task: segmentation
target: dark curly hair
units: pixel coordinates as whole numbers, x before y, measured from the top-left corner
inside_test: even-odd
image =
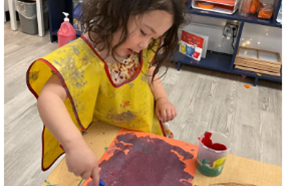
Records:
[[[174,52],[177,48],[179,39],[178,36],[178,30],[180,26],[184,23],[185,9],[185,5],[184,0],[89,0],[84,3],[83,9],[81,15],[81,26],[85,29],[84,32],[88,32],[88,35],[93,44],[95,48],[99,43],[103,43],[103,48],[98,49],[102,51],[105,47],[110,49],[110,44],[112,40],[114,34],[118,29],[122,28],[122,35],[118,44],[112,48],[112,55],[114,54],[114,50],[126,40],[128,35],[127,25],[128,21],[130,15],[141,15],[154,10],[162,10],[167,12],[173,15],[173,24],[169,30],[167,30],[161,38],[163,42],[156,52],[153,64],[156,68],[153,74],[153,79],[155,75],[164,62],[169,61],[172,56]],[[91,33],[96,33],[99,37],[93,38]],[[147,48],[152,49],[153,45],[151,45]],[[162,51],[162,55],[158,55],[159,52]]]

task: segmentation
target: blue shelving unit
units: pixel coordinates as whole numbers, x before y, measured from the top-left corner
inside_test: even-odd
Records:
[[[228,54],[219,53],[211,51],[208,51],[206,55],[206,58],[202,58],[202,60],[200,61],[196,61],[184,55],[177,51],[174,55],[174,59],[177,63],[178,61],[178,70],[180,70],[182,62],[184,64],[186,64],[202,67],[210,69],[224,71],[224,72],[228,72],[232,71],[230,69],[231,61],[233,56]]]
[[[192,65],[193,66],[197,66],[214,70],[217,70],[234,74],[244,75],[255,78],[253,85],[256,86],[259,79],[264,79],[278,82],[282,82],[282,72],[280,77],[261,74],[261,76],[257,73],[243,70],[235,69],[234,67],[234,63],[240,41],[241,36],[243,29],[245,23],[249,23],[274,27],[282,28],[282,24],[277,23],[276,18],[281,4],[281,0],[274,0],[274,9],[273,16],[271,20],[260,19],[255,15],[250,15],[249,17],[245,17],[239,16],[237,11],[232,15],[213,12],[208,11],[204,10],[194,9],[191,6],[191,0],[188,1],[187,11],[188,13],[198,15],[218,18],[237,21],[240,22],[238,33],[235,44],[235,49],[232,55],[231,55],[210,51],[207,52],[206,58],[203,58],[198,62],[182,54],[177,51],[174,56],[173,60],[177,62],[178,65],[177,68],[180,71],[182,64]]]
[[[282,28],[282,25],[272,20],[260,19],[255,15],[251,15],[247,17],[245,17],[239,16],[237,11],[233,14],[232,15],[219,13],[215,12],[206,11],[197,9],[194,9],[190,7],[188,7],[187,10],[188,13],[199,15],[212,17],[225,19],[229,20],[233,20],[245,22],[250,23],[263,25]]]
[[[180,70],[183,63],[184,64],[190,65],[215,70],[236,74],[244,75],[246,76],[253,77],[254,79],[254,85],[257,85],[258,80],[260,79],[264,79],[273,81],[278,82],[282,82],[282,71],[280,77],[263,74],[261,74],[261,77],[258,73],[237,69],[232,69],[231,66],[231,62],[233,58],[233,55],[225,54],[212,51],[208,51],[206,57],[207,58],[203,58],[199,61],[196,61],[184,55],[177,51],[178,52],[175,52],[173,60],[177,62],[178,66],[177,69]]]
[[[234,69],[233,72],[233,73],[238,74],[240,74],[248,76],[253,77],[255,78],[254,83],[254,85],[256,85],[258,81],[258,79],[264,79],[277,82],[282,82],[282,68],[280,71],[280,77],[276,76],[267,75],[265,74],[261,74],[261,76],[258,75],[258,73],[242,70],[238,69]]]

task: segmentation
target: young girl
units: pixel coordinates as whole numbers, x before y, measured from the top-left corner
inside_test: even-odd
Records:
[[[129,129],[154,133],[160,135],[170,135],[170,131],[164,129],[164,123],[173,119],[177,116],[176,107],[169,101],[160,81],[157,75],[159,68],[164,62],[170,59],[178,44],[178,29],[184,20],[184,0],[90,0],[84,6],[82,16],[82,24],[86,29],[84,34],[76,40],[35,61],[27,71],[27,83],[30,90],[38,98],[38,109],[44,125],[42,140],[43,147],[42,164],[42,169],[47,170],[61,154],[66,153],[66,163],[70,172],[85,179],[93,177],[96,185],[98,185],[99,177],[99,171],[96,157],[84,140],[81,133],[85,131],[93,121],[101,121],[105,123]],[[156,55],[162,51],[162,55]]]

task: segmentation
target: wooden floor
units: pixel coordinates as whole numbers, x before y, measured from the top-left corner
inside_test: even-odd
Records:
[[[242,85],[247,84],[251,84],[253,80],[249,78],[243,79],[240,76],[188,66],[183,66],[181,71],[176,71],[174,62],[169,69],[167,75],[163,79],[163,83],[170,100],[176,105],[178,111],[178,115],[175,120],[171,122],[171,126],[177,139],[197,144],[197,138],[200,133],[209,130],[219,131],[224,133],[229,136],[232,142],[232,146],[231,153],[240,156],[276,165],[281,166],[282,162],[282,141],[281,143],[282,130],[281,126],[282,120],[282,84],[260,80],[258,86],[247,89]],[[42,124],[37,111],[36,104],[36,100],[26,87],[26,70],[32,61],[49,53],[57,48],[57,43],[50,43],[49,36],[49,32],[45,37],[31,36],[18,31],[11,31],[9,22],[4,25],[4,43],[5,50],[4,54],[5,62],[4,68],[5,80],[5,125],[4,129],[5,133],[5,185],[10,186],[36,186],[41,184],[45,179],[52,169],[46,172],[41,172],[41,136]]]

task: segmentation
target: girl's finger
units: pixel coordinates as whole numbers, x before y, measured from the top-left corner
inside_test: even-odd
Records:
[[[164,123],[166,121],[167,117],[166,109],[165,111],[164,109],[160,111],[161,117],[161,122]]]
[[[92,175],[94,186],[99,186],[99,180],[100,180],[98,167],[97,166],[93,169],[92,174]]]
[[[173,120],[172,119],[172,113],[170,109],[168,109],[167,112],[167,121]]]

